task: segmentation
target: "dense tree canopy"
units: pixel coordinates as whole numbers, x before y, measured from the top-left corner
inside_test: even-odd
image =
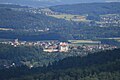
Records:
[[[0,38],[13,39],[17,38],[21,40],[57,40],[61,40],[78,39],[89,39],[113,37],[119,37],[120,31],[120,27],[112,27],[114,26],[108,27],[103,27],[93,26],[89,26],[89,23],[81,22],[67,21],[63,19],[59,19],[47,16],[43,14],[33,13],[24,11],[17,11],[12,8],[19,9],[17,6],[13,5],[15,7],[10,7],[7,5],[1,5],[0,8],[0,28],[7,28],[14,29],[11,31],[4,31],[0,30]],[[81,4],[60,6],[51,7],[50,9],[54,10],[52,11],[59,10],[63,9],[63,13],[67,6],[68,12],[69,14],[70,12],[68,11],[75,12],[72,14],[78,14],[74,11],[82,12],[86,11],[86,13],[90,13],[89,9],[90,8],[96,8],[94,9],[90,9],[91,10],[99,10],[95,12],[99,13],[99,11],[104,12],[108,14],[108,13],[113,12],[115,15],[115,13],[119,13],[118,7],[119,7],[118,3],[108,3],[110,4],[103,3],[99,4],[95,3],[97,4]],[[88,19],[94,18],[94,20],[99,19],[99,14],[95,15],[94,14],[90,14],[88,17]],[[109,5],[109,9],[107,12],[106,9],[104,7],[105,5]],[[98,6],[100,9],[96,9],[97,7],[94,6]],[[84,11],[82,11],[78,9],[82,9]],[[114,7],[118,6],[117,9]],[[116,6],[112,7],[110,7],[114,5]],[[83,9],[84,7],[88,9]],[[79,6],[83,6],[83,8],[81,7]],[[28,10],[31,8],[27,8]],[[102,9],[102,11],[100,10],[101,9]],[[75,9],[74,7],[75,5]],[[66,11],[65,13],[67,13]],[[85,5],[87,6],[84,6]],[[90,6],[92,7],[89,7]],[[34,11],[34,8],[33,9]],[[71,10],[72,9],[74,10]],[[76,10],[77,9],[79,10]]]
[[[63,5],[50,7],[50,9],[54,10],[53,11],[65,13],[72,14],[79,14],[81,15],[86,14],[90,14],[88,15],[93,14],[95,15],[98,14],[96,15],[100,14],[98,15],[105,14],[119,14],[120,12],[119,7],[120,9],[120,3],[89,3],[85,4],[87,3],[83,3],[81,4],[66,5]]]
[[[93,54],[91,54],[85,57],[72,57],[66,58],[58,62],[51,63],[53,64],[51,65],[50,63],[48,67],[42,67],[30,69],[26,67],[22,67],[11,68],[7,70],[1,70],[0,73],[1,79],[20,80],[37,80],[35,79],[42,80],[75,80],[93,80],[119,80],[120,78],[120,49],[114,49],[116,50],[109,51],[105,51]],[[12,74],[9,74],[10,73]]]

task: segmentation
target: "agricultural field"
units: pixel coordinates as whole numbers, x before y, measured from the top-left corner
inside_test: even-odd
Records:
[[[8,30],[12,31],[14,29],[6,28],[0,28],[0,31],[10,31]]]
[[[87,40],[68,40],[68,42],[75,43],[100,43],[100,41]]]
[[[101,44],[101,41],[97,41],[89,40],[68,40],[68,42],[72,43],[70,44],[81,45],[96,45]]]
[[[111,38],[111,40],[116,40],[114,41],[120,42],[120,38]]]
[[[58,15],[49,15],[49,16],[61,19],[69,20],[81,22],[82,21],[86,21],[86,17],[84,16],[77,15],[65,14],[62,14]]]
[[[103,38],[101,39],[110,40],[114,40],[118,42],[120,42],[120,38],[119,37],[117,38]]]
[[[114,45],[115,46],[120,47],[120,38],[119,37],[117,38],[104,38],[96,39],[100,41],[101,41],[102,44]]]
[[[120,40],[117,41],[120,42]]]

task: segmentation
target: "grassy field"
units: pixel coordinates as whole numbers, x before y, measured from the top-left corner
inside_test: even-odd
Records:
[[[61,19],[69,20],[76,21],[86,21],[86,17],[84,16],[77,15],[65,14],[61,14],[59,15],[48,15],[50,16]]]
[[[14,29],[6,28],[0,28],[1,31],[7,31],[12,30]]]
[[[117,41],[120,42],[120,40]]]
[[[118,42],[120,42],[120,37],[116,38],[102,38],[100,39],[109,40],[114,40]]]
[[[68,40],[68,43],[69,41],[72,45],[73,44],[77,46],[84,45],[97,45],[101,43],[100,41],[96,41],[88,40]]]
[[[100,43],[100,41],[96,41],[88,40],[68,40],[68,42],[75,43]]]

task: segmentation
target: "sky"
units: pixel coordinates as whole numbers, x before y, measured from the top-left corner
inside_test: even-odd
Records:
[[[0,3],[11,4],[15,4],[27,6],[36,7],[41,7],[52,6],[56,5],[69,4],[82,3],[90,3],[97,2],[95,3],[102,2],[120,2],[120,0],[0,0]]]

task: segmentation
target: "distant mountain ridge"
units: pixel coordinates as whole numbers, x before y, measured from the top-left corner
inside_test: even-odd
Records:
[[[0,4],[0,8],[28,8],[28,6],[23,6],[12,4]]]
[[[70,14],[79,14],[77,15],[86,14],[95,14],[93,15],[99,14],[97,15],[104,14],[119,14],[120,12],[120,2],[113,2],[111,3],[84,3],[78,4],[66,5],[62,5],[50,7],[50,9],[54,11],[59,12]]]
[[[82,3],[93,3],[106,2],[110,2],[112,1],[110,0],[1,0],[0,4],[1,3],[3,3],[16,4],[28,6],[37,7],[42,7],[53,6],[58,5],[69,4]],[[113,3],[114,1],[115,0],[112,0]],[[116,2],[117,1],[115,1],[115,2]]]

